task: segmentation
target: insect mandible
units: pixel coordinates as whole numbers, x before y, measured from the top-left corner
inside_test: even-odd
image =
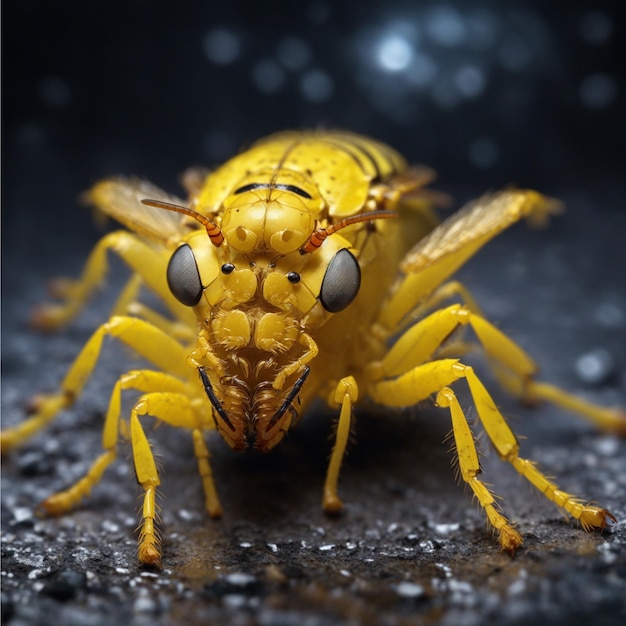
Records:
[[[519,441],[474,370],[462,361],[469,342],[453,341],[461,330],[469,326],[501,385],[517,399],[532,402],[547,400],[585,417],[605,430],[626,434],[624,410],[599,407],[535,379],[536,363],[514,342],[485,318],[467,289],[451,277],[487,241],[522,218],[544,223],[559,205],[534,191],[513,189],[485,195],[437,226],[432,208],[438,195],[424,188],[434,175],[427,167],[409,167],[397,152],[375,140],[347,132],[285,132],[265,138],[211,173],[192,169],[183,179],[190,198],[186,203],[139,179],[113,178],[98,183],[87,194],[92,204],[128,228],[105,235],[93,249],[80,279],[55,282],[59,303],[43,305],[33,313],[36,327],[55,330],[76,316],[105,277],[108,252],[116,253],[133,270],[108,320],[95,331],[69,369],[57,393],[37,397],[35,413],[20,424],[2,431],[2,452],[18,447],[77,399],[94,368],[105,336],[115,337],[155,367],[125,372],[113,387],[103,427],[103,451],[77,483],[47,498],[40,506],[48,515],[68,512],[87,495],[117,456],[119,441],[130,439],[136,477],[144,492],[138,558],[142,563],[160,566],[161,552],[155,521],[159,473],[143,425],[144,416],[190,431],[209,516],[217,518],[223,513],[212,474],[205,432],[216,429],[232,449],[269,451],[279,443],[317,395],[338,409],[339,416],[323,491],[322,508],[331,513],[343,507],[337,491],[340,468],[348,440],[353,406],[365,395],[384,407],[408,407],[430,398],[450,416],[461,476],[478,500],[503,549],[513,553],[522,543],[522,536],[500,510],[493,493],[480,478],[480,464],[473,435],[452,386],[459,380],[468,386],[478,418],[499,456],[548,498],[580,522],[585,530],[608,527],[616,521],[611,513],[560,490],[533,462],[519,456]],[[142,285],[159,295],[170,315],[163,315],[141,301]],[[121,413],[122,392],[131,389],[141,393],[128,416]]]

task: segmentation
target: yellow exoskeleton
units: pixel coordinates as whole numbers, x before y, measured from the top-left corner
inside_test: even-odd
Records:
[[[360,395],[386,407],[407,407],[431,397],[450,416],[461,476],[475,494],[503,548],[513,553],[523,538],[498,508],[495,496],[479,478],[480,466],[474,438],[451,385],[462,379],[469,388],[478,417],[497,453],[543,494],[579,521],[585,530],[613,525],[614,515],[562,491],[530,461],[520,457],[517,438],[474,371],[461,360],[470,343],[458,340],[459,329],[469,326],[505,390],[527,402],[547,400],[586,417],[603,429],[626,434],[624,410],[598,407],[534,378],[537,366],[522,349],[487,320],[464,286],[449,277],[492,237],[522,218],[544,223],[559,204],[533,191],[508,190],[486,195],[436,227],[431,209],[437,195],[422,188],[433,176],[428,168],[408,168],[400,154],[375,140],[346,132],[286,132],[266,138],[213,172],[190,171],[184,179],[190,202],[171,197],[144,180],[118,178],[101,181],[87,194],[91,203],[129,228],[108,234],[96,245],[79,280],[56,282],[60,304],[40,307],[33,318],[39,328],[55,329],[73,318],[104,279],[107,252],[117,253],[133,271],[109,320],[96,330],[72,365],[56,394],[38,397],[35,415],[2,433],[2,451],[14,448],[38,431],[79,396],[96,363],[104,336],[115,336],[156,368],[130,371],[120,376],[113,388],[103,430],[103,451],[82,479],[41,503],[44,511],[55,515],[69,510],[87,495],[116,457],[120,438],[130,438],[137,480],[145,492],[138,555],[142,563],[160,565],[161,555],[155,523],[155,495],[160,479],[142,421],[146,414],[172,426],[190,429],[209,516],[220,517],[222,510],[213,480],[204,431],[217,430],[232,448],[268,451],[277,445],[298,419],[298,401],[303,412],[319,394],[340,411],[323,493],[323,508],[332,513],[343,506],[337,494],[338,477],[349,434],[352,410]],[[143,285],[160,296],[171,315],[166,317],[142,303],[138,292]],[[121,414],[121,395],[128,388],[142,393],[128,416]]]

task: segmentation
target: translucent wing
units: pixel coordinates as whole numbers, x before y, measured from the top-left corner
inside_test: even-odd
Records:
[[[142,204],[140,200],[147,199],[158,200],[180,205],[187,205],[184,201],[165,192],[147,181],[135,178],[116,177],[104,180],[98,183],[85,194],[86,201],[113,218],[131,230],[153,241],[165,244],[170,240],[177,241],[192,228],[197,228],[198,224],[190,220],[185,215]]]
[[[457,256],[460,264],[487,241],[522,218],[528,218],[534,225],[542,225],[546,223],[550,215],[560,212],[560,203],[530,190],[507,190],[485,195],[471,203],[443,222],[428,235],[419,241],[408,254],[403,264],[403,270],[407,272],[421,271],[453,255]]]
[[[536,225],[544,225],[550,214],[559,212],[560,204],[533,191],[517,190],[507,190],[483,196],[443,222],[416,244],[407,255],[401,266],[405,276],[381,313],[379,322],[389,328],[393,328],[421,302],[457,270],[488,241],[500,232],[522,218],[526,218]]]
[[[211,170],[202,166],[196,166],[186,169],[183,173],[181,179],[182,186],[187,192],[189,196],[194,197],[200,194],[207,178],[210,174]]]

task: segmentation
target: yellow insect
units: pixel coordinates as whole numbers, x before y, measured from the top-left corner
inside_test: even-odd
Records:
[[[99,182],[88,194],[91,203],[129,228],[108,234],[96,245],[79,280],[56,282],[59,304],[40,307],[33,318],[37,326],[53,330],[76,316],[105,277],[107,252],[117,253],[133,271],[108,321],[96,330],[71,366],[57,393],[38,397],[34,416],[2,433],[2,451],[12,449],[44,427],[59,411],[73,404],[96,365],[104,337],[115,336],[156,368],[127,371],[115,383],[103,426],[102,453],[77,483],[47,498],[41,506],[49,515],[67,512],[89,493],[115,458],[120,439],[130,439],[136,475],[144,494],[138,556],[141,563],[159,565],[162,557],[155,522],[155,496],[160,479],[143,423],[144,415],[191,432],[208,514],[215,519],[223,512],[213,480],[205,433],[215,429],[236,451],[251,447],[265,452],[277,445],[298,419],[297,403],[305,410],[319,394],[340,412],[323,492],[323,509],[333,513],[343,506],[337,492],[339,473],[349,434],[352,410],[360,394],[385,407],[408,407],[431,397],[450,416],[461,476],[475,494],[504,550],[515,552],[523,538],[499,509],[494,495],[480,479],[479,457],[467,419],[451,386],[460,379],[468,386],[478,417],[497,453],[543,494],[579,521],[585,530],[608,527],[616,521],[611,513],[562,491],[532,463],[520,456],[517,438],[474,371],[461,360],[469,345],[458,336],[469,325],[504,389],[528,403],[545,399],[582,415],[607,431],[626,433],[624,410],[598,407],[533,378],[538,367],[524,351],[485,318],[465,287],[449,278],[492,237],[522,218],[544,223],[559,205],[534,191],[508,190],[486,195],[435,228],[432,205],[437,195],[422,188],[433,176],[427,168],[409,168],[400,154],[375,140],[346,132],[287,132],[265,138],[212,173],[192,170],[184,178],[190,202],[171,197],[144,180],[116,178]],[[143,304],[139,292],[142,284],[158,294],[169,311],[168,317]],[[141,392],[129,415],[121,415],[121,393],[129,388]]]

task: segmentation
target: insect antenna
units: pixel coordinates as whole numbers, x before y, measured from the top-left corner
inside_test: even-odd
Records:
[[[299,251],[302,255],[310,253],[318,249],[327,237],[346,227],[356,223],[372,221],[378,219],[385,219],[394,218],[399,215],[393,211],[380,210],[378,211],[373,211],[345,218],[325,228],[318,229],[313,232],[308,240]]]
[[[191,217],[204,226],[211,241],[217,248],[224,242],[224,237],[220,227],[211,220],[203,215],[190,208],[175,204],[159,200],[147,199],[142,199],[141,203],[145,205],[163,209],[180,213]]]

